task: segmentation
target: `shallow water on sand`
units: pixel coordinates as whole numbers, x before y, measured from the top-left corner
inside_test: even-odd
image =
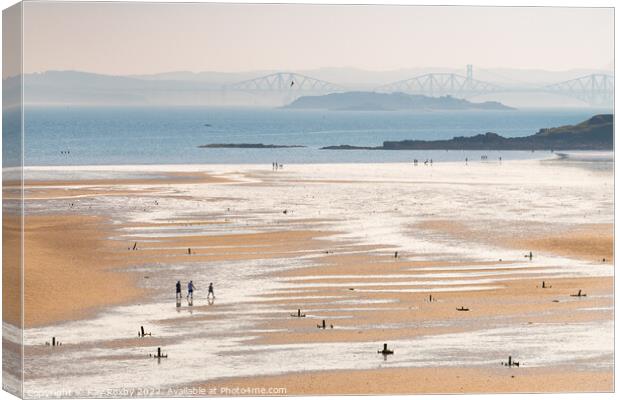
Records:
[[[268,320],[288,320],[295,308],[279,300],[312,299],[308,304],[307,331],[316,331],[316,320],[350,319],[353,309],[403,310],[401,305],[388,299],[351,300],[346,294],[349,288],[368,293],[414,293],[501,290],[509,279],[612,276],[614,267],[608,263],[578,260],[541,253],[524,262],[522,251],[471,241],[466,237],[441,235],[412,226],[427,220],[486,221],[491,224],[513,221],[547,224],[552,232],[554,224],[607,223],[613,222],[613,183],[610,172],[528,161],[502,163],[437,164],[432,167],[414,167],[408,164],[356,165],[295,165],[275,173],[262,166],[204,166],[204,170],[220,176],[232,172],[245,177],[242,184],[175,184],[173,192],[183,197],[169,197],[170,186],[159,192],[128,197],[80,198],[75,212],[111,214],[117,224],[185,221],[195,218],[226,220],[225,224],[199,224],[194,226],[121,228],[112,239],[126,241],[188,235],[214,235],[282,230],[292,226],[333,231],[325,246],[337,252],[344,242],[381,247],[373,252],[388,255],[398,250],[404,260],[423,260],[437,265],[411,268],[409,273],[377,275],[332,274],[328,283],[325,276],[282,277],[286,271],[319,265],[325,255],[302,250],[278,257],[238,261],[178,262],[136,266],[131,269],[150,276],[141,284],[156,293],[141,303],[109,308],[89,319],[26,330],[26,390],[43,389],[47,397],[69,392],[79,396],[102,396],[111,388],[170,387],[227,377],[321,370],[393,367],[500,366],[510,355],[524,367],[573,364],[586,369],[610,369],[613,365],[613,321],[523,324],[499,317],[482,317],[465,321],[458,319],[435,322],[460,331],[389,341],[396,353],[385,360],[377,352],[382,342],[339,342],[274,345],[252,341],[273,330],[258,326]],[[185,298],[177,308],[173,295],[174,281],[193,279],[200,288],[191,308]],[[333,330],[393,329],[429,326],[430,321],[377,324],[353,320],[351,324]],[[29,210],[36,213],[66,211],[66,199],[27,203]],[[208,282],[215,282],[217,299],[210,305],[203,297]],[[136,336],[141,324],[156,340],[145,346]],[[159,342],[169,357],[158,362],[147,355],[156,351]],[[333,288],[335,295],[312,297],[312,288]],[[43,346],[54,335],[65,344],[57,349]],[[121,347],[113,341],[134,341]],[[300,221],[321,220],[316,226]],[[449,266],[449,260],[458,260],[461,265]],[[593,312],[585,306],[576,313]]]

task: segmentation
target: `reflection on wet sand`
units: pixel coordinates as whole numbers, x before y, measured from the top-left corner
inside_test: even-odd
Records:
[[[472,163],[467,167],[449,163],[415,169],[407,164],[364,165],[292,165],[276,174],[261,166],[209,166],[204,169],[214,176],[227,176],[227,181],[187,182],[130,182],[115,196],[84,196],[74,200],[44,196],[37,190],[36,198],[28,202],[32,232],[61,228],[76,239],[60,241],[45,255],[51,260],[74,254],[76,266],[103,277],[93,283],[97,301],[75,306],[55,292],[41,288],[50,304],[40,304],[40,315],[30,320],[26,332],[27,386],[55,390],[90,388],[90,397],[109,389],[136,385],[158,387],[200,386],[215,381],[256,382],[263,375],[281,375],[282,382],[298,388],[290,374],[305,373],[312,375],[355,369],[370,377],[432,368],[438,376],[451,376],[458,367],[473,376],[490,376],[488,391],[502,390],[511,378],[500,371],[509,356],[520,362],[519,370],[538,369],[541,380],[565,372],[567,390],[612,390],[598,380],[574,380],[574,376],[611,376],[613,368],[613,268],[608,249],[613,217],[613,190],[610,171],[572,168],[535,161],[506,161],[499,165]],[[568,229],[596,245],[575,255],[561,246],[535,245],[540,237]],[[435,385],[384,387],[382,393],[447,391],[439,382]],[[178,296],[173,306],[175,281],[186,285],[191,279],[197,287],[192,297]],[[64,338],[62,349],[45,349],[44,342],[54,335]],[[147,355],[159,347],[169,358],[156,365]],[[362,381],[354,380],[334,393],[357,393]],[[522,390],[541,388],[538,379],[524,377]],[[394,353],[386,358],[376,352],[385,342]],[[152,336],[135,338],[141,326],[148,327]],[[208,296],[208,283],[214,282],[218,301]],[[78,280],[59,271],[51,273],[59,279]],[[107,184],[96,181],[97,193]],[[588,296],[572,297],[581,289]],[[50,261],[48,269],[60,268]],[[518,240],[509,240],[518,231]]]

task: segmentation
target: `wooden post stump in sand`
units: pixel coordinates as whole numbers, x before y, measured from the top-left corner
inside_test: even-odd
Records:
[[[165,354],[161,352],[161,347],[158,347],[157,350],[157,355],[155,355],[149,354],[149,357],[156,358],[159,360],[162,358],[166,358],[168,357],[167,354]]]
[[[62,343],[60,341],[56,340],[56,337],[52,337],[52,338],[51,342],[45,342],[45,345],[48,346],[57,347],[62,345]]]
[[[507,367],[512,367],[514,366],[519,367],[520,362],[513,361],[511,356],[508,357],[508,362],[506,363],[502,362],[502,365],[509,366]]]
[[[148,336],[152,336],[150,332],[148,333],[146,333],[143,326],[141,326],[140,329],[138,336],[140,337],[144,337],[148,335]]]
[[[384,356],[393,354],[394,352],[393,350],[389,350],[387,346],[388,346],[386,342],[385,344],[384,342],[383,349],[378,351],[378,353],[383,354]]]

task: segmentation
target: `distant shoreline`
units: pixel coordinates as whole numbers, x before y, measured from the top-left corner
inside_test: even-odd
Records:
[[[587,150],[608,151],[613,150],[613,114],[598,114],[587,120],[575,125],[569,125],[551,128],[544,128],[532,135],[523,137],[507,138],[492,132],[467,137],[461,136],[446,140],[416,140],[384,141],[382,145],[374,147],[345,145],[329,146],[322,147],[321,150],[437,150],[504,151],[510,150],[521,151]]]
[[[256,144],[244,143],[237,144],[231,143],[228,144],[224,143],[215,143],[213,144],[207,144],[198,146],[196,147],[203,148],[231,148],[254,149],[267,149],[290,148],[304,148],[307,146],[301,145],[284,145],[264,144],[260,143]]]
[[[207,169],[224,173],[228,173],[231,169],[238,168],[246,169],[255,168],[263,168],[270,163],[253,162],[243,163],[226,163],[208,162],[206,163],[168,164],[164,163],[146,164],[103,164],[49,165],[27,165],[23,168],[30,173],[38,173],[42,176],[30,177],[32,181],[46,180],[45,173],[68,172],[89,172],[98,173],[103,172],[112,173],[132,173],[134,178],[142,178],[146,175],[158,174],[179,171],[188,173],[197,172],[203,172]],[[325,162],[287,162],[284,166],[326,165],[339,166],[366,165],[384,165],[388,164],[397,165],[411,165],[411,160],[399,161],[382,162],[378,161],[358,162],[339,161]],[[538,151],[534,153],[542,156],[530,158],[512,158],[508,155],[502,158],[504,162],[529,162],[561,160],[558,153]],[[613,160],[613,151],[602,151],[600,152],[588,152],[602,155],[593,162]],[[567,153],[561,152],[569,156],[563,160],[584,159],[580,155],[581,151]],[[434,159],[436,163],[447,164],[460,164],[464,161],[460,159],[448,160],[438,160]],[[514,151],[518,153],[532,153],[528,151]],[[480,158],[472,158],[471,162],[477,162]]]

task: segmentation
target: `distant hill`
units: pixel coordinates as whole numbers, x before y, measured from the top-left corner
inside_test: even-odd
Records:
[[[284,108],[299,109],[320,109],[350,111],[375,111],[398,110],[508,110],[513,109],[498,102],[491,102],[475,103],[449,96],[437,97],[432,97],[421,95],[411,95],[399,92],[391,93],[363,92],[355,91],[354,92],[334,93],[318,96],[302,96]]]
[[[224,86],[274,73],[276,70],[260,70],[237,72],[204,71],[200,72],[174,71],[156,74],[119,76],[69,70],[28,73],[23,76],[23,88],[21,77],[8,77],[3,79],[5,98],[19,98],[24,90],[24,103],[31,105],[184,105],[280,107],[291,99],[289,94],[264,92],[259,95],[250,92],[222,90]],[[352,68],[326,68],[293,71],[315,78],[328,81],[353,91],[370,91],[379,86],[428,73],[465,73],[461,68],[428,67],[387,71],[368,71]],[[538,87],[596,73],[613,74],[613,71],[587,70],[553,71],[498,69],[476,69],[475,78],[508,88]],[[483,95],[479,99],[499,101],[506,104],[528,107],[544,107],[585,106],[577,99],[550,93],[508,92]],[[360,110],[397,108],[378,105],[371,101],[351,105],[347,108]]]
[[[536,134],[524,137],[514,138],[505,138],[495,133],[489,132],[469,137],[458,137],[448,140],[426,141],[420,140],[386,141],[380,147],[358,147],[347,145],[325,147],[322,149],[335,150],[354,150],[358,149],[387,150],[613,150],[613,114],[600,114],[578,124],[551,128],[540,129]]]
[[[89,105],[105,105],[109,104],[122,105],[173,104],[202,104],[212,89],[219,89],[220,86],[204,82],[177,81],[171,80],[147,80],[121,76],[106,75],[74,71],[48,71],[43,73],[25,74],[24,79],[24,101],[28,104],[66,104]]]

